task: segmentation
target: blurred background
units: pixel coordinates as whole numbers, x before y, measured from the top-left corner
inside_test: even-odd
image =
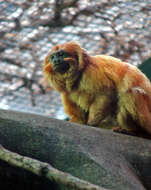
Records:
[[[114,56],[135,65],[141,64],[143,61],[151,56],[151,0],[63,0],[45,0],[41,1],[27,0],[0,0],[0,108],[42,114],[61,119],[65,117],[59,95],[53,90],[47,87],[45,83],[42,80],[42,63],[50,48],[57,44],[63,43],[68,41],[75,40],[79,42],[90,54],[105,54]]]

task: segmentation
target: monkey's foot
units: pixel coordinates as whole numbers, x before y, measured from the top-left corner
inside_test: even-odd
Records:
[[[129,130],[123,129],[119,127],[116,127],[112,128],[113,131],[119,133],[128,135],[140,137],[148,139],[151,139],[151,135],[147,133],[146,132],[141,130],[139,131]]]
[[[136,136],[136,132],[131,130],[123,129],[120,127],[116,127],[112,128],[113,131],[119,133],[130,135]]]

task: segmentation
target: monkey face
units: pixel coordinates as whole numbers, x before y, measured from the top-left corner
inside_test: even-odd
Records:
[[[79,72],[80,71],[84,68],[88,61],[85,59],[87,59],[87,55],[84,49],[80,47],[80,45],[76,42],[72,41],[74,42],[70,42],[59,45],[54,46],[48,54],[45,59],[44,64],[44,72],[51,75],[58,74],[56,75],[64,78],[72,77],[72,75],[75,75],[75,72]],[[85,60],[85,61],[83,60],[84,58]]]
[[[64,60],[66,59],[64,58],[68,58],[71,57],[71,54],[63,50],[59,50],[57,51],[56,51],[50,55],[50,60],[52,64],[53,70],[56,72],[63,74],[68,71],[68,70],[70,67],[69,62]]]
[[[46,57],[44,61],[44,65],[43,70],[48,79],[51,83],[53,87],[54,87],[59,91],[65,90],[66,89],[70,89],[74,86],[76,86],[77,82],[82,74],[84,68],[87,61],[83,61],[83,57],[86,58],[86,54],[79,44],[75,42],[69,42],[61,45],[57,45],[53,47]]]

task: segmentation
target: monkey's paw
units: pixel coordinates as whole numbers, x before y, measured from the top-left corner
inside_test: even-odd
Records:
[[[129,135],[136,136],[137,135],[135,131],[126,129],[122,129],[121,127],[115,127],[111,129],[115,132],[124,134]]]

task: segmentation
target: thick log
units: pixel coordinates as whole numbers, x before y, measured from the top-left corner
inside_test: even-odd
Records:
[[[100,129],[58,120],[38,115],[8,111],[0,110],[0,144],[10,150],[18,153],[24,156],[27,156],[50,164],[54,167],[65,172],[71,173],[73,175],[94,184],[110,189],[138,190],[151,189],[151,141],[141,138],[125,135],[115,133],[109,130]],[[33,179],[32,177],[28,178],[29,174],[25,175],[24,171],[16,170],[16,172],[5,163],[0,162],[0,170],[9,181],[11,178],[5,170],[5,168],[15,175],[23,173],[22,179],[26,176],[25,180]],[[65,188],[56,184],[55,189],[63,189]],[[2,179],[2,175],[0,175],[0,179]],[[55,184],[49,184],[53,186]]]

